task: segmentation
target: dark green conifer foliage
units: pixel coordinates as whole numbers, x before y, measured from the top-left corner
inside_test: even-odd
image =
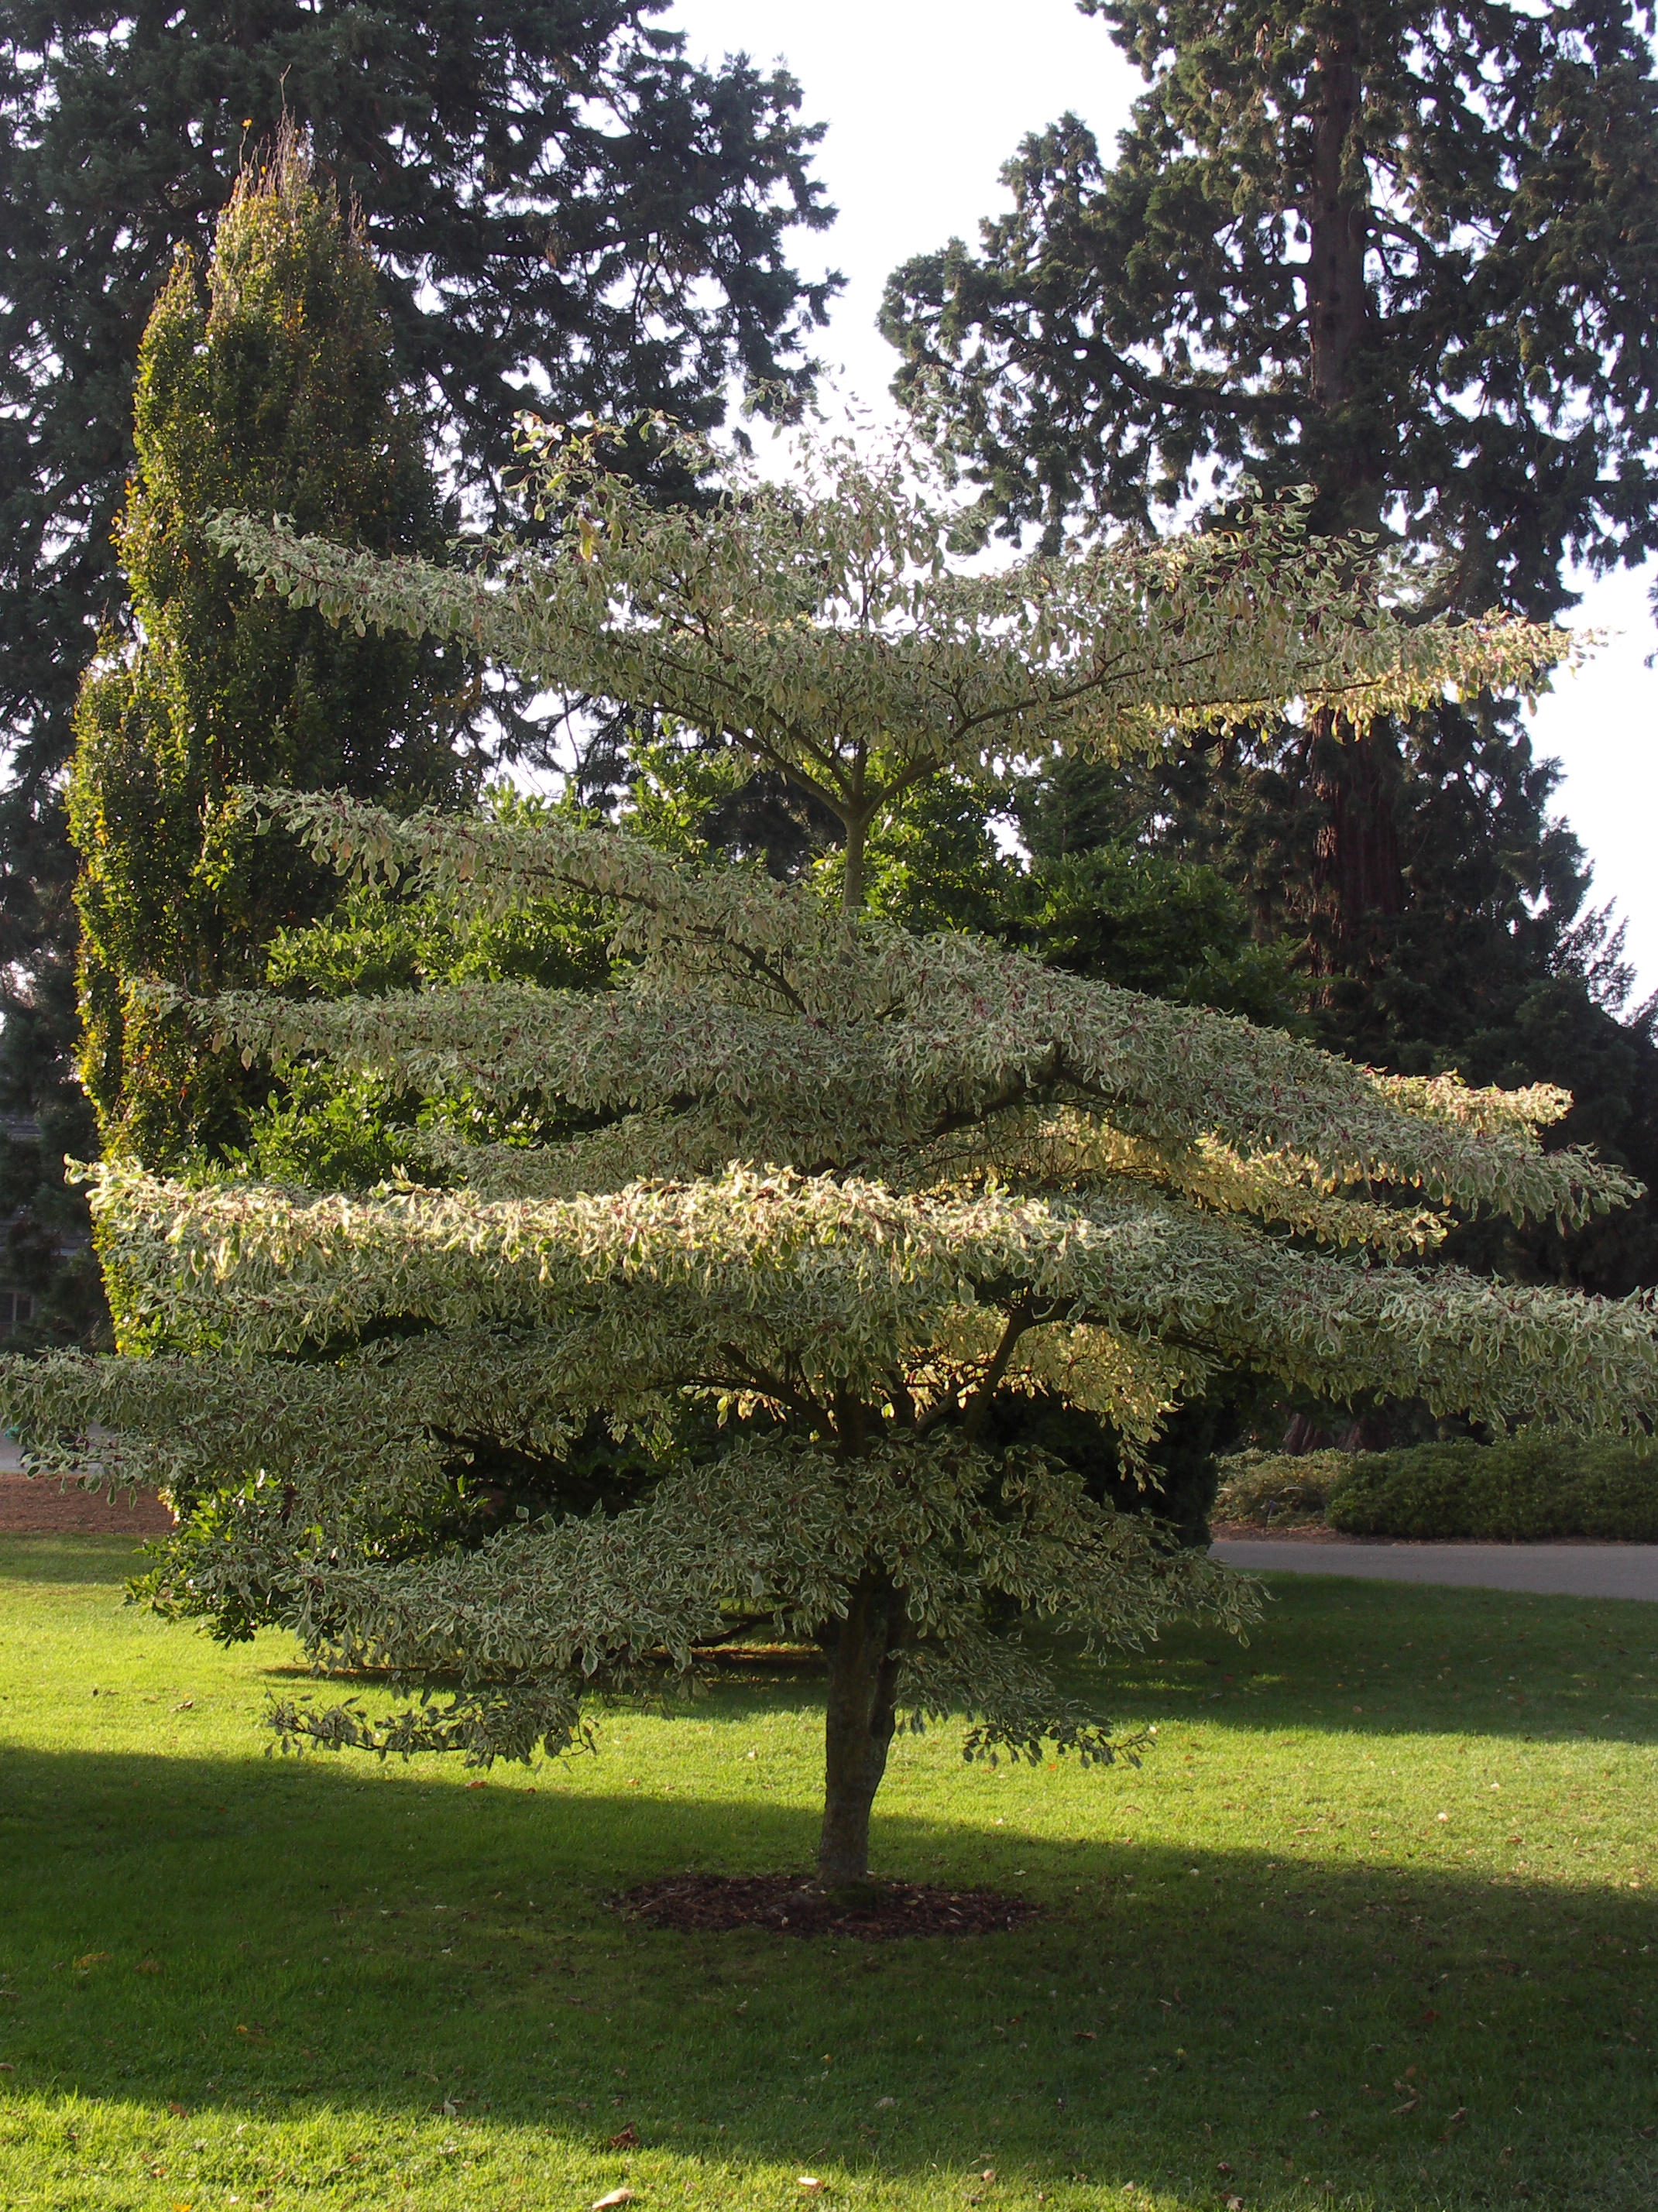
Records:
[[[1181,501],[1226,494],[1243,480],[1318,487],[1317,526],[1381,529],[1439,571],[1429,599],[1473,612],[1499,600],[1545,614],[1570,605],[1569,559],[1601,571],[1658,548],[1658,92],[1647,14],[1618,0],[1527,6],[1405,0],[1292,8],[1268,0],[1079,0],[1149,79],[1111,163],[1075,115],[1027,139],[1006,172],[1015,210],[985,226],[978,255],[957,241],[895,273],[883,325],[906,356],[899,388],[982,484],[987,529],[1154,523]],[[1562,1081],[1581,1096],[1564,1140],[1597,1139],[1650,1182],[1658,1178],[1658,1055],[1649,1009],[1624,1019],[1617,946],[1589,908],[1582,852],[1548,810],[1553,779],[1510,717],[1443,711],[1356,743],[1337,727],[1266,731],[1171,777],[1150,814],[1158,842],[1220,869],[1249,896],[1261,935],[1299,939],[1325,1042],[1398,1068],[1462,1066],[1472,1079]],[[1658,1278],[1658,1218],[1650,1206],[1577,1249],[1586,1281],[1607,1291]],[[1576,1267],[1540,1243],[1527,1264]]]
[[[1601,568],[1658,547],[1658,92],[1644,10],[1615,0],[1513,6],[1503,0],[1329,0],[1314,9],[1255,0],[1080,0],[1149,80],[1110,166],[1074,114],[1026,142],[1006,171],[1015,211],[985,226],[980,257],[955,243],[898,271],[887,295],[886,327],[908,355],[903,381],[983,472],[991,514],[1054,530],[1078,513],[1142,520],[1249,473],[1271,488],[1311,482],[1320,492],[1318,527],[1386,527],[1449,562],[1442,597],[1463,608],[1504,601],[1547,614],[1570,601],[1560,569],[1568,554]]]
[[[139,357],[137,468],[118,538],[140,635],[89,675],[82,692],[69,800],[72,833],[81,856],[82,1071],[107,1143],[160,1163],[235,1142],[241,1133],[244,1084],[132,990],[150,977],[206,990],[261,975],[261,950],[277,931],[332,905],[338,893],[293,846],[248,832],[231,795],[242,781],[340,789],[405,804],[458,802],[472,780],[463,732],[475,703],[471,672],[460,656],[411,640],[358,635],[254,592],[203,535],[204,518],[220,507],[293,514],[303,526],[385,552],[431,550],[440,538],[440,507],[413,410],[400,391],[369,248],[290,128],[263,161],[244,173],[219,223],[205,285],[192,257],[182,254],[150,317]]]
[[[1325,809],[1306,772],[1308,755],[1341,742],[1326,732],[1305,732],[1292,746],[1234,741],[1177,762],[1161,780],[1153,836],[1159,848],[1215,871],[1237,887],[1263,939],[1297,944],[1317,982],[1313,1014],[1320,1039],[1360,1060],[1412,1073],[1456,1068],[1474,1083],[1554,1082],[1574,1093],[1574,1109],[1551,1141],[1588,1145],[1638,1176],[1650,1195],[1617,1220],[1594,1224],[1564,1242],[1549,1227],[1482,1231],[1455,1255],[1618,1296],[1658,1278],[1658,999],[1637,1006],[1619,928],[1589,902],[1590,874],[1581,844],[1552,810],[1559,772],[1533,755],[1525,734],[1484,702],[1421,716],[1374,756],[1397,844],[1401,896],[1391,915],[1368,914],[1358,945],[1338,939],[1319,879]]]
[[[802,279],[789,259],[790,233],[832,220],[809,167],[820,129],[800,121],[800,90],[786,72],[688,60],[682,35],[655,27],[667,0],[485,0],[464,9],[409,0],[0,0],[0,732],[9,769],[0,817],[0,1112],[39,1117],[43,1131],[41,1206],[63,1206],[55,1157],[91,1149],[91,1115],[72,1075],[76,1051],[74,874],[62,790],[79,683],[101,635],[127,618],[112,534],[132,468],[132,383],[139,340],[180,244],[204,256],[243,155],[290,115],[313,132],[318,160],[364,216],[403,372],[430,407],[447,463],[487,514],[526,392],[560,420],[658,406],[703,426],[722,420],[734,377],[784,398],[810,386],[809,339],[835,282]],[[511,696],[497,702],[511,740],[532,741]]]
[[[810,382],[806,338],[832,286],[804,283],[787,262],[787,234],[831,220],[808,168],[818,131],[801,125],[794,80],[734,62],[710,70],[685,58],[682,35],[650,27],[667,0],[483,0],[463,9],[418,0],[107,0],[0,1],[0,718],[26,786],[62,769],[77,678],[123,598],[108,540],[131,465],[131,397],[138,339],[180,244],[204,255],[243,155],[292,116],[346,200],[361,204],[403,370],[431,401],[459,476],[488,504],[527,389],[557,420],[657,406],[704,426],[722,420],[732,375],[785,387]]]

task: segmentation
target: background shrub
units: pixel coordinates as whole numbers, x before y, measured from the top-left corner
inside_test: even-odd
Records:
[[[1219,1462],[1220,1485],[1213,1504],[1216,1522],[1286,1527],[1315,1525],[1323,1520],[1331,1492],[1353,1471],[1354,1454],[1332,1448],[1300,1454],[1248,1450],[1228,1456]]]
[[[1611,1440],[1576,1443],[1542,1438],[1520,1438],[1489,1445],[1462,1439],[1349,1458],[1346,1473],[1328,1494],[1325,1516],[1332,1527],[1348,1533],[1398,1537],[1518,1541],[1572,1537],[1658,1542],[1658,1450]]]

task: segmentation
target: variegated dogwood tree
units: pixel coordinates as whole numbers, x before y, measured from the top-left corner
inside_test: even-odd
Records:
[[[1464,688],[1536,684],[1564,641],[1525,623],[1421,623],[1388,608],[1356,549],[1308,540],[1292,507],[1202,535],[966,573],[948,557],[948,520],[891,464],[830,447],[804,485],[736,477],[704,511],[661,511],[603,466],[603,439],[544,434],[533,451],[552,543],[469,569],[374,559],[240,519],[220,534],[270,586],[343,621],[460,636],[549,687],[677,716],[814,791],[845,826],[838,892],[685,861],[577,818],[401,817],[332,795],[250,796],[348,878],[402,884],[485,919],[574,894],[613,915],[619,982],[597,993],[485,982],[328,1000],[234,994],[188,1009],[218,1048],[380,1075],[430,1099],[430,1176],[363,1196],[221,1179],[164,1181],[124,1158],[96,1170],[93,1197],[122,1356],[11,1365],[0,1413],[28,1431],[42,1468],[82,1464],[93,1422],[103,1475],[216,1490],[191,1570],[208,1601],[258,1589],[327,1668],[372,1663],[421,1693],[387,1713],[290,1701],[276,1716],[290,1739],[492,1759],[576,1741],[587,1696],[692,1678],[708,1648],[757,1622],[823,1646],[828,1677],[822,1880],[863,1878],[873,1802],[897,1722],[966,1711],[969,1753],[1029,1754],[1045,1741],[1102,1760],[1121,1749],[1093,1706],[1068,1696],[1021,1622],[1054,1624],[1093,1651],[1140,1640],[1182,1612],[1241,1623],[1247,1588],[1090,1498],[1064,1465],[983,1441],[998,1393],[1047,1393],[1109,1417],[1131,1457],[1220,1363],[1242,1362],[1333,1398],[1379,1389],[1491,1422],[1647,1429],[1658,1410],[1658,1334],[1650,1310],[1413,1266],[1460,1211],[1580,1220],[1631,1195],[1615,1171],[1538,1141],[1563,1098],[1375,1075],[1276,1032],[1062,975],[969,936],[917,937],[862,911],[860,853],[871,823],[917,778],[1063,746],[1118,759],[1187,730],[1333,703],[1352,725]],[[599,1410],[619,1430],[666,1440],[689,1394],[734,1416],[722,1454],[676,1465],[626,1510],[518,1522],[470,1548],[399,1559],[378,1534],[442,1479],[453,1438],[485,1434],[546,1455]]]

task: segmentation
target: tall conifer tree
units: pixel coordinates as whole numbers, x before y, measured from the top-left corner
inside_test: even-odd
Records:
[[[1578,0],[1538,8],[1420,0],[1292,8],[1265,0],[1081,0],[1150,81],[1110,166],[1074,114],[1027,141],[1006,171],[1015,210],[985,226],[981,256],[956,243],[899,271],[887,295],[887,328],[909,355],[903,384],[981,471],[991,514],[1054,532],[1080,514],[1144,521],[1247,473],[1269,488],[1315,484],[1314,527],[1397,531],[1411,550],[1448,562],[1436,599],[1464,611],[1502,602],[1550,616],[1570,602],[1560,570],[1568,555],[1601,568],[1658,548],[1658,83],[1638,11],[1621,0]]]
[[[1428,602],[1471,613],[1498,601],[1549,614],[1569,604],[1568,559],[1603,569],[1658,546],[1658,85],[1638,11],[1614,0],[1561,5],[1283,9],[1271,0],[1081,0],[1149,80],[1111,164],[1074,115],[1027,141],[1007,172],[1015,211],[985,226],[979,255],[956,243],[897,272],[888,289],[884,326],[906,354],[902,387],[982,483],[982,520],[1007,529],[1149,522],[1241,480],[1317,486],[1316,527],[1381,530],[1418,562],[1441,563]],[[1588,910],[1582,851],[1547,814],[1553,783],[1509,714],[1443,710],[1357,738],[1329,718],[1302,730],[1266,729],[1176,775],[1166,829],[1194,857],[1219,861],[1257,899],[1262,927],[1301,936],[1331,1042],[1399,1066],[1448,1066],[1467,1057],[1582,1087],[1603,1079],[1588,1033],[1618,1027],[1618,957]],[[1651,1177],[1650,1114],[1631,1098],[1613,1141]],[[1553,986],[1576,1001],[1581,1052],[1527,1002]],[[1633,1079],[1655,1088],[1650,1021],[1639,1018],[1620,1040]],[[1619,1289],[1658,1265],[1658,1240],[1637,1255],[1626,1242],[1598,1279]]]
[[[0,716],[24,785],[62,769],[77,676],[123,598],[108,542],[131,463],[131,397],[138,341],[180,245],[204,255],[244,153],[291,116],[346,200],[358,202],[382,275],[400,366],[432,402],[459,476],[489,502],[527,385],[562,415],[660,406],[698,423],[722,420],[732,375],[797,388],[810,374],[805,340],[826,297],[788,264],[789,229],[827,223],[793,79],[734,62],[711,71],[685,58],[683,35],[652,27],[667,0],[496,0],[465,9],[358,0],[182,0],[182,5],[64,0],[45,7],[0,4],[0,183],[8,212],[0,248]]]
[[[413,410],[400,409],[390,333],[368,246],[291,128],[283,129],[267,158],[245,171],[219,223],[206,278],[186,252],[155,307],[140,352],[136,440],[138,465],[118,536],[139,639],[90,674],[80,699],[69,812],[81,860],[82,1073],[108,1145],[162,1163],[239,1133],[240,1085],[223,1067],[201,1064],[187,1037],[129,998],[134,978],[164,975],[186,988],[219,988],[259,974],[259,953],[275,932],[332,902],[331,884],[299,854],[239,830],[231,792],[247,779],[302,788],[341,788],[405,805],[454,802],[467,788],[468,666],[460,653],[411,640],[358,635],[255,592],[204,532],[215,510],[255,501],[381,554],[431,551],[440,534],[439,503]]]

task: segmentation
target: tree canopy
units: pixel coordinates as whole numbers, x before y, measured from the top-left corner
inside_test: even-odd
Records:
[[[900,447],[867,460],[845,442],[825,446],[805,495],[745,478],[741,530],[729,510],[657,509],[634,480],[603,465],[615,434],[530,433],[539,462],[540,514],[570,510],[558,556],[509,556],[485,586],[462,571],[412,561],[387,564],[251,525],[220,524],[217,538],[251,572],[335,617],[463,637],[550,686],[668,714],[741,748],[827,807],[845,832],[845,900],[860,905],[867,829],[884,806],[938,771],[1063,748],[1112,760],[1155,752],[1179,732],[1248,725],[1288,699],[1332,705],[1363,725],[1461,680],[1522,685],[1545,680],[1564,641],[1523,621],[1424,623],[1384,615],[1344,546],[1308,534],[1301,501],[1260,511],[1247,529],[1025,559],[978,574],[947,565],[945,516],[909,488],[914,458]],[[697,442],[677,432],[657,441],[666,455],[694,452]]]
[[[0,712],[25,782],[52,775],[66,757],[75,684],[122,597],[108,540],[131,460],[131,396],[141,334],[180,245],[203,257],[245,154],[288,119],[311,134],[317,161],[360,218],[383,274],[399,366],[431,405],[447,460],[489,507],[527,390],[564,416],[661,405],[702,424],[722,420],[732,376],[798,392],[809,378],[808,334],[827,297],[789,266],[789,233],[831,219],[808,167],[818,130],[801,124],[795,82],[733,62],[711,71],[686,59],[683,35],[655,27],[665,0],[495,0],[465,10],[335,0],[116,6],[10,7],[0,53],[0,108],[9,125],[0,175],[9,212],[0,286],[4,428],[0,438]]]
[[[754,1626],[817,1640],[829,1661],[822,1877],[863,1875],[871,1807],[897,1718],[970,1714],[969,1751],[1120,1753],[1101,1715],[1064,1693],[1030,1626],[1058,1621],[1098,1648],[1141,1639],[1182,1608],[1240,1623],[1248,1594],[1208,1560],[1094,1499],[1058,1458],[989,1439],[991,1411],[1019,1393],[1106,1413],[1131,1456],[1221,1361],[1240,1361],[1335,1397],[1379,1387],[1490,1420],[1645,1429],[1658,1412],[1658,1335],[1648,1309],[1411,1267],[1454,1209],[1576,1221],[1628,1200],[1627,1182],[1581,1152],[1544,1153],[1534,1139],[1564,1100],[1374,1074],[1282,1034],[1060,972],[978,937],[916,934],[805,883],[692,863],[580,817],[400,817],[334,793],[248,799],[342,871],[487,920],[574,892],[613,915],[616,988],[570,991],[495,980],[308,1001],[259,992],[159,995],[226,1048],[393,1079],[430,1097],[429,1173],[365,1195],[227,1177],[173,1182],[131,1161],[97,1170],[93,1200],[125,1357],[8,1365],[0,1404],[51,1466],[85,1465],[91,1419],[103,1479],[212,1480],[213,1513],[192,1557],[195,1595],[277,1605],[323,1665],[371,1661],[453,1694],[386,1715],[290,1699],[276,1717],[290,1741],[520,1755],[579,1741],[588,1692],[692,1676],[708,1644]],[[1388,611],[1374,584],[1280,509],[1194,538],[966,574],[946,555],[952,519],[905,490],[899,471],[832,447],[803,489],[732,471],[715,510],[666,514],[602,468],[601,437],[534,441],[552,542],[472,574],[338,549],[243,518],[219,532],[271,585],[344,621],[466,636],[545,681],[698,714],[711,733],[812,782],[850,830],[939,765],[1064,744],[1109,757],[1155,749],[1175,729],[1328,696],[1357,720],[1465,684],[1537,680],[1565,641],[1526,623],[1425,623]],[[546,1449],[593,1413],[660,1442],[689,1397],[734,1418],[728,1444],[614,1513],[559,1510],[438,1557],[390,1558],[376,1533],[442,1471],[446,1438],[485,1432]],[[570,1118],[557,1133],[525,1129],[525,1102],[554,1102]],[[504,1126],[480,1144],[475,1109],[492,1101]]]

